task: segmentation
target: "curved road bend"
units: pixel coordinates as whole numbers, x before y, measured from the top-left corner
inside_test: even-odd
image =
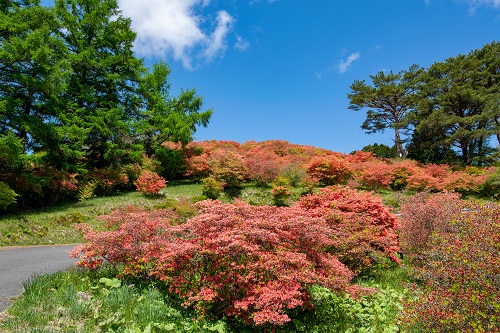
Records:
[[[29,281],[34,275],[49,274],[63,270],[75,264],[76,259],[70,258],[66,251],[73,249],[75,245],[56,245],[52,246],[9,247],[0,247],[0,313],[6,309],[10,304],[10,299],[21,294],[23,290],[23,284]]]

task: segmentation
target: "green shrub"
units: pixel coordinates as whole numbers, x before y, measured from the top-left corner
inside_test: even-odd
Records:
[[[202,194],[206,197],[213,200],[218,199],[224,188],[223,183],[212,177],[209,177],[202,180],[203,186],[202,190]]]
[[[276,178],[273,182],[273,186],[272,190],[273,200],[274,205],[279,206],[287,206],[287,201],[291,195],[291,193],[289,190],[289,180],[286,178],[281,176]]]
[[[8,206],[12,205],[12,204],[16,203],[16,197],[19,195],[9,187],[6,183],[0,182],[0,209],[2,210],[6,210]]]
[[[294,187],[297,186],[306,179],[308,178],[305,169],[301,167],[297,164],[296,163],[292,163],[282,169],[280,175],[288,180],[289,184],[289,185]]]
[[[295,327],[295,331],[316,333],[325,332],[382,332],[387,333],[400,331],[397,315],[402,309],[402,300],[403,294],[391,289],[381,289],[377,288],[377,292],[361,298],[357,299],[341,295],[321,286],[315,285],[310,288],[315,310],[305,314],[305,316],[292,319]]]
[[[499,199],[500,199],[500,168],[496,168],[498,169],[493,173],[489,175],[484,184],[481,192],[482,196],[490,198]]]
[[[210,175],[222,183],[224,187],[240,187],[247,177],[248,171],[243,161],[243,157],[240,155],[235,153],[223,151],[219,149],[213,152],[208,162],[210,169]]]

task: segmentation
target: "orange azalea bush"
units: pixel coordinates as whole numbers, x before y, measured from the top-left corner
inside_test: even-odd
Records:
[[[307,172],[313,179],[317,179],[325,185],[345,184],[352,176],[353,172],[350,163],[343,158],[339,156],[320,156],[313,159],[309,164],[307,168]]]
[[[381,199],[368,192],[358,192],[352,189],[344,188],[324,188],[318,193],[302,197],[297,205],[313,216],[324,218],[334,230],[335,234],[332,250],[338,258],[355,272],[359,272],[370,267],[377,262],[381,262],[387,258],[394,262],[399,263],[400,259],[396,256],[399,251],[399,241],[396,231],[399,227],[397,220],[387,207],[383,205]]]
[[[160,190],[166,186],[167,181],[156,173],[148,170],[143,170],[141,174],[138,179],[134,183],[135,187],[136,185],[137,190],[145,194],[150,194],[154,195],[158,194]]]

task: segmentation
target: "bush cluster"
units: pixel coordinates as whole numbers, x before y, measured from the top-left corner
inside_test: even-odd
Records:
[[[370,267],[374,258],[398,261],[395,255],[399,245],[394,230],[398,226],[386,207],[369,194],[360,194],[352,190],[341,188],[327,188],[317,194],[309,195],[290,207],[252,206],[237,200],[232,204],[224,204],[218,201],[206,200],[196,204],[202,213],[180,224],[173,225],[174,213],[170,210],[146,211],[132,208],[116,211],[103,218],[109,226],[108,231],[84,230],[87,243],[76,248],[71,255],[81,258],[78,265],[94,269],[106,261],[121,269],[121,274],[154,278],[165,282],[171,293],[178,295],[186,306],[193,307],[200,315],[216,318],[222,315],[236,318],[252,325],[281,325],[291,320],[289,314],[292,309],[311,309],[313,305],[309,287],[318,284],[340,293],[347,293],[355,297],[370,290],[350,283],[355,273]],[[347,237],[340,227],[347,218],[356,221],[356,227],[348,232],[358,232],[353,238]],[[366,243],[360,248],[355,247],[358,240]]]
[[[148,170],[143,170],[140,176],[134,183],[137,188],[137,190],[144,194],[153,195],[157,195],[161,189],[165,188],[167,181],[156,173]]]
[[[416,191],[455,191],[465,195],[480,195],[490,198],[498,198],[500,191],[498,171],[493,167],[485,168],[427,164],[422,164],[411,160],[383,159],[375,157],[372,153],[359,151],[346,155],[323,149],[280,141],[249,142],[242,144],[230,141],[193,142],[184,146],[178,143],[167,142],[150,157],[143,156],[118,161],[110,168],[97,167],[91,168],[72,166],[48,166],[44,154],[37,154],[21,158],[16,151],[0,158],[6,165],[0,169],[0,181],[6,184],[18,195],[16,203],[10,204],[7,209],[18,207],[40,206],[70,200],[91,198],[95,196],[108,195],[124,190],[133,190],[143,168],[170,180],[186,178],[192,181],[201,181],[206,178],[213,178],[228,191],[233,191],[247,181],[253,181],[261,186],[272,186],[277,177],[287,178],[290,186],[301,186],[310,194],[317,185],[326,186],[340,184],[367,190],[382,190],[387,189]],[[217,198],[216,191],[208,197]]]

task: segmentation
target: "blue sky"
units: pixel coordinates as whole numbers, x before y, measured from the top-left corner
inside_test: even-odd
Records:
[[[365,113],[348,110],[349,101],[347,95],[354,80],[369,80],[369,76],[385,69],[397,72],[415,64],[425,67],[448,58],[467,53],[495,40],[500,40],[500,0],[226,0],[118,0],[124,15],[132,18],[132,25],[138,36],[135,51],[149,63],[163,59],[171,66],[172,94],[177,94],[181,88],[195,88],[204,98],[204,106],[215,111],[208,127],[199,129],[195,135],[197,141],[211,139],[238,141],[280,139],[299,144],[311,145],[346,153],[376,142],[393,146],[393,133],[389,131],[379,135],[369,135],[359,128],[365,119]]]

